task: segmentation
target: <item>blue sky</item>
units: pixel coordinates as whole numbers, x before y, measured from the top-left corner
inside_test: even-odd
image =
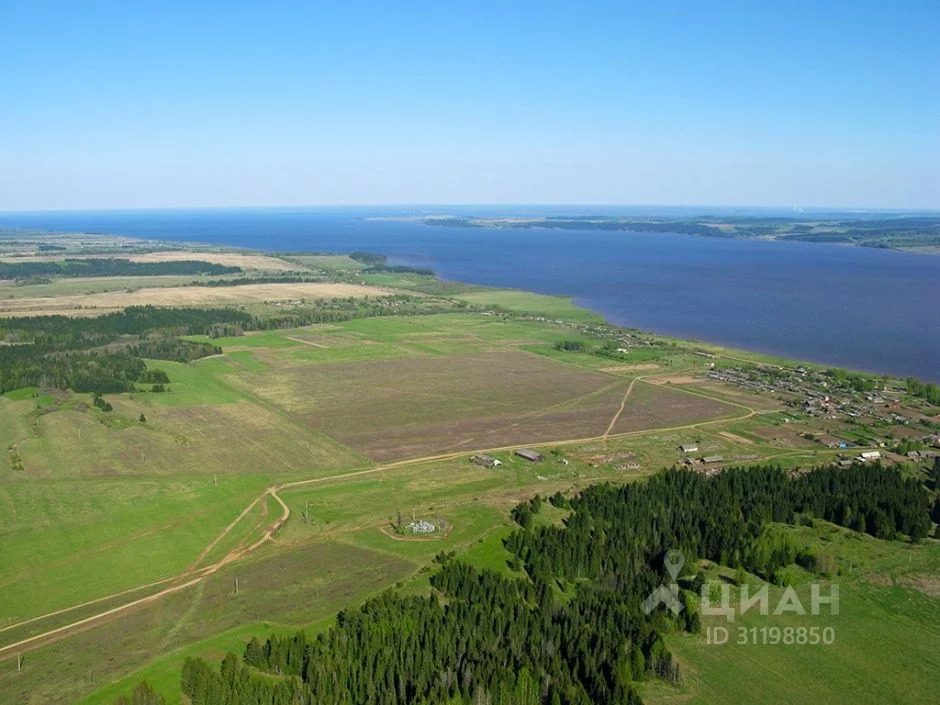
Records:
[[[51,2],[0,0],[0,209],[416,203],[570,203],[830,206],[940,209],[940,2],[921,2],[522,2],[237,2]]]

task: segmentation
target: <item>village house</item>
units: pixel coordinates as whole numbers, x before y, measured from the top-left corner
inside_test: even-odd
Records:
[[[503,464],[500,460],[485,454],[475,454],[470,457],[470,462],[471,462],[482,467],[491,468],[499,466]]]

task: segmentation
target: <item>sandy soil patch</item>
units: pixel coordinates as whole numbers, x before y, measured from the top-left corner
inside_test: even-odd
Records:
[[[667,376],[646,378],[646,381],[652,384],[690,384],[702,382],[701,380],[689,375],[676,375],[674,376]]]
[[[900,581],[903,586],[912,588],[932,597],[940,597],[940,577],[924,574],[906,576]]]
[[[798,448],[818,448],[819,446],[814,442],[800,436],[800,432],[808,431],[811,429],[790,425],[770,426],[765,426],[752,429],[752,432],[764,439],[776,445]]]
[[[609,372],[634,372],[649,371],[659,369],[659,365],[652,363],[644,363],[642,364],[637,364],[614,366],[601,368],[602,371]]]
[[[311,340],[306,340],[301,338],[290,336],[283,336],[286,338],[293,341],[307,345],[319,348],[327,348],[328,346],[322,344]]]
[[[867,574],[864,578],[867,582],[880,587],[889,587],[894,584],[892,579],[888,574],[881,572]]]
[[[167,306],[221,305],[268,301],[301,301],[307,299],[314,299],[380,296],[391,294],[389,290],[376,287],[337,283],[274,283],[224,287],[202,287],[198,286],[159,288],[143,288],[133,292],[116,291],[82,295],[17,299],[0,301],[0,316],[49,315],[93,315],[119,310],[129,306],[140,306],[144,305]]]
[[[717,434],[729,440],[739,443],[747,445],[754,445],[754,441],[727,431],[722,431]]]

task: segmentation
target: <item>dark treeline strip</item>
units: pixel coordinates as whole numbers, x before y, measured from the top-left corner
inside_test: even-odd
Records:
[[[10,342],[31,342],[37,347],[67,347],[77,349],[92,347],[106,343],[124,335],[139,335],[158,330],[171,332],[178,335],[204,333],[215,323],[237,323],[249,328],[255,319],[249,313],[233,308],[163,308],[151,306],[138,306],[96,317],[71,317],[59,315],[47,316],[15,317],[0,319],[0,335]]]
[[[387,255],[360,251],[352,251],[348,256],[352,259],[371,266],[380,266],[385,264],[387,260]]]
[[[194,260],[186,260],[163,262],[133,262],[127,259],[109,258],[83,258],[58,261],[0,262],[0,279],[26,279],[45,276],[72,277],[145,276],[174,275],[216,275],[242,273],[242,268]]]
[[[563,526],[532,527],[531,514],[541,508],[541,500],[526,502],[512,512],[523,527],[505,540],[515,566],[526,570],[518,579],[475,569],[444,556],[442,568],[430,579],[434,592],[425,598],[388,592],[353,611],[339,613],[334,627],[312,638],[304,634],[250,641],[241,661],[230,653],[218,669],[197,658],[186,660],[180,687],[192,704],[275,705],[301,702],[328,705],[432,705],[579,705],[640,702],[634,684],[643,678],[660,677],[676,684],[682,677],[661,636],[670,629],[698,630],[701,626],[694,593],[705,581],[695,558],[705,558],[768,576],[796,560],[813,565],[769,523],[804,521],[813,515],[890,539],[903,532],[916,541],[930,526],[925,488],[897,471],[874,465],[844,469],[825,467],[793,478],[777,467],[761,466],[729,470],[711,479],[686,470],[668,470],[640,484],[592,486],[571,501],[557,494],[551,501],[572,509]],[[685,609],[676,617],[662,607],[646,616],[641,602],[666,580],[662,557],[671,549],[681,550],[686,558],[680,598]]]
[[[434,270],[429,268],[404,265],[380,265],[376,266],[371,266],[361,271],[366,274],[373,273],[390,273],[413,274],[432,277],[435,276]]]

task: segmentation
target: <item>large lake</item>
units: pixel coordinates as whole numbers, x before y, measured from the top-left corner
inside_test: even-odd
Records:
[[[569,296],[617,324],[851,368],[940,381],[940,256],[834,245],[718,239],[674,234],[560,230],[491,229],[427,226],[422,223],[368,219],[376,215],[409,215],[407,210],[327,209],[242,209],[214,210],[0,213],[0,226],[108,233],[237,246],[274,251],[373,251],[389,254],[394,262],[430,266],[443,278]],[[493,214],[506,215],[510,209],[501,208]],[[477,208],[474,215],[489,215]]]

